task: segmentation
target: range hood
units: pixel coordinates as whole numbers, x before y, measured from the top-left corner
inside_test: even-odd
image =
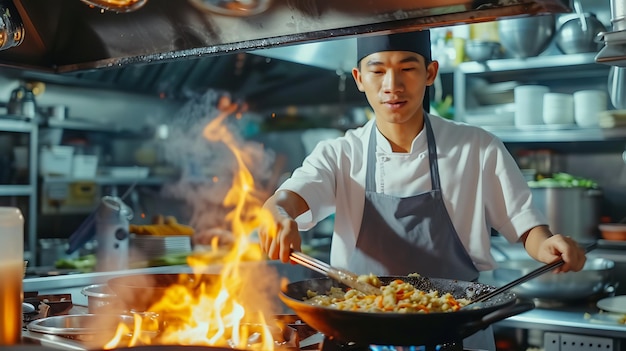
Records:
[[[22,19],[25,29],[24,39],[21,45],[0,52],[0,65],[56,72],[63,72],[116,67],[141,63],[152,63],[234,53],[343,38],[383,31],[407,31],[447,25],[495,20],[504,17],[570,11],[565,0],[299,0],[145,0],[145,5],[132,12],[105,11],[79,0],[0,0],[3,4],[14,6]],[[250,16],[232,16],[212,10],[210,5],[227,3],[248,4],[259,2],[268,3],[267,10]],[[293,61],[336,61],[344,50],[335,51],[319,60],[297,51],[291,51]],[[270,51],[264,54],[284,56]]]
[[[465,23],[491,21],[506,17],[569,12],[568,0],[140,0],[0,0],[0,7],[20,17],[25,30],[21,45],[0,51],[0,73],[21,80],[37,80],[49,83],[112,89],[180,100],[203,94],[208,89],[225,90],[260,110],[288,104],[349,104],[362,105],[367,102],[354,85],[345,83],[356,58],[356,36],[383,32],[400,32]],[[85,3],[108,2],[112,3],[141,2],[142,6],[131,12],[107,11]],[[214,10],[215,5],[235,8],[255,4],[264,6],[263,11],[229,14]]]

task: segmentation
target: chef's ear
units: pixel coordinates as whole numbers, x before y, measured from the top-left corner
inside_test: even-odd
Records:
[[[439,67],[439,65],[438,61],[434,60],[429,63],[428,63],[426,68],[427,72],[427,76],[426,85],[429,86],[433,84],[437,75]]]
[[[359,91],[364,92],[364,89],[362,83],[360,69],[356,67],[355,66],[352,70],[352,75],[354,79],[356,84]]]

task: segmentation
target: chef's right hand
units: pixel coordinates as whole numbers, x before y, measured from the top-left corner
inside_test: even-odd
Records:
[[[262,225],[259,229],[259,242],[262,249],[268,256],[272,260],[280,259],[284,263],[290,262],[290,254],[292,250],[301,251],[301,238],[296,221],[287,214],[280,206],[274,213],[274,222]]]

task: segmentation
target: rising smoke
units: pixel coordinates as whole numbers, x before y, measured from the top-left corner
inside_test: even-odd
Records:
[[[191,215],[188,223],[198,232],[215,228],[228,229],[229,225],[225,221],[226,214],[231,211],[222,204],[226,194],[231,187],[233,178],[238,170],[233,154],[224,143],[208,141],[202,134],[206,125],[217,117],[224,108],[234,103],[243,108],[244,103],[232,101],[228,94],[209,89],[204,95],[193,99],[183,106],[169,126],[169,135],[164,150],[165,161],[182,169],[182,174],[178,182],[166,186],[163,190],[167,196],[186,201]],[[265,149],[262,144],[244,139],[243,132],[247,123],[250,123],[250,115],[239,108],[237,112],[231,114],[224,120],[237,143],[237,148],[246,156],[245,160],[246,166],[253,176],[262,201],[273,192],[272,185],[267,183],[275,156],[271,150]],[[262,187],[267,184],[267,188]]]

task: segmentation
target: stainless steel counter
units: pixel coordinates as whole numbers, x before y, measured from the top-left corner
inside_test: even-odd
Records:
[[[581,334],[622,339],[626,337],[626,325],[604,321],[595,318],[598,312],[597,308],[582,306],[584,307],[565,307],[558,309],[546,309],[538,308],[506,319],[495,324],[500,326],[513,328],[577,334]],[[594,318],[589,318],[586,314],[594,316]]]
[[[23,291],[28,292],[37,292],[40,294],[71,294],[73,304],[83,306],[87,306],[87,297],[81,294],[81,290],[88,285],[106,283],[107,280],[117,276],[136,274],[180,273],[191,273],[192,271],[190,267],[186,265],[178,266],[167,266],[104,272],[85,273],[36,278],[27,278],[23,280]],[[281,277],[285,277],[291,281],[301,280],[311,278],[319,275],[308,269],[298,265],[284,264],[278,261],[267,261],[268,265],[275,268]],[[203,273],[214,274],[219,272],[222,267],[218,265],[203,268]],[[253,265],[258,263],[250,262],[241,264],[245,265],[249,264]]]
[[[613,350],[619,350],[621,345],[626,345],[626,325],[617,323],[617,317],[609,318],[610,314],[599,314],[600,311],[593,302],[584,302],[569,306],[544,308],[538,307],[532,310],[506,319],[495,324],[497,328],[512,329],[526,331],[531,345],[540,347],[544,341],[543,336],[550,334],[558,334],[613,339]],[[625,294],[626,284],[626,272],[626,244],[598,241],[598,248],[588,254],[589,258],[604,258],[615,262],[614,279],[614,294],[619,295]],[[521,259],[528,257],[521,244],[510,244],[500,237],[493,237],[491,243],[496,247],[491,250],[496,260]],[[480,281],[487,284],[495,285],[491,272],[481,272]]]
[[[87,297],[81,294],[81,289],[89,285],[104,283],[109,279],[118,276],[132,274],[167,273],[190,271],[190,268],[186,266],[165,266],[163,267],[156,267],[140,269],[132,269],[121,271],[100,272],[63,275],[37,278],[27,278],[23,280],[23,291],[28,292],[37,292],[40,294],[71,294],[73,304],[87,306]]]

